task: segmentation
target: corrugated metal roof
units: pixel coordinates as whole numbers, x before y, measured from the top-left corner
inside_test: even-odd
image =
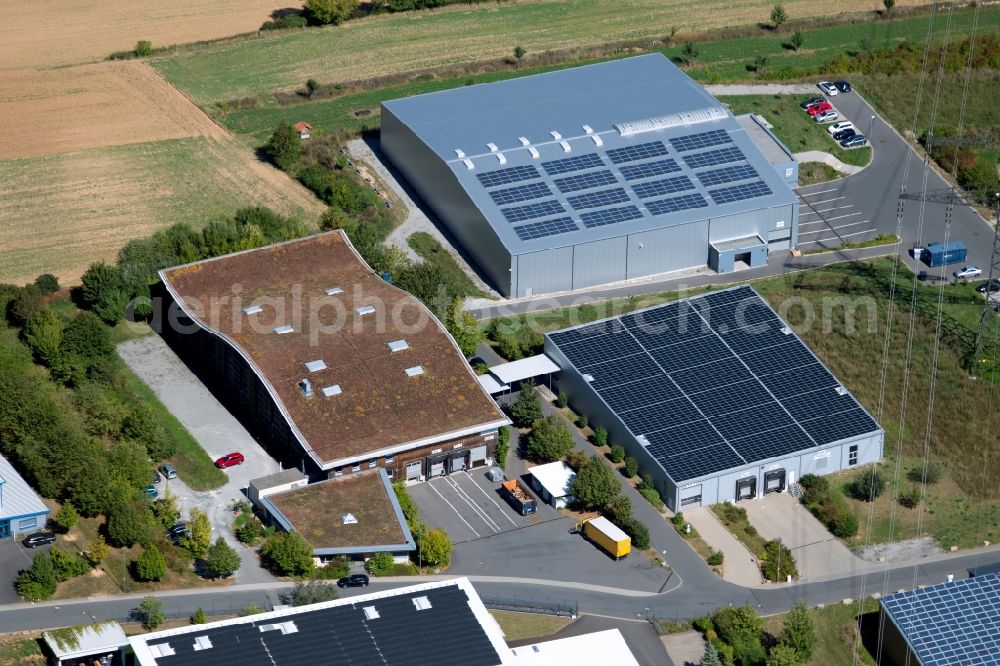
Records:
[[[384,107],[403,122],[446,164],[512,254],[561,247],[756,209],[796,204],[796,197],[786,182],[776,173],[742,126],[717,100],[659,53],[486,84],[477,85],[385,102]],[[672,147],[669,140],[712,130],[724,131],[728,145],[738,148],[772,193],[755,199],[715,204],[704,186],[694,178],[696,168],[679,159],[686,154]],[[646,199],[629,190],[635,181],[626,180],[609,156],[614,150],[662,141],[668,152],[629,163],[639,166],[672,157],[679,167],[673,175],[689,175],[693,185],[684,193],[704,196],[707,206],[657,214]],[[477,175],[514,167],[536,167],[538,176],[509,184],[546,186],[553,193],[533,202],[557,202],[565,212],[546,205],[547,213],[537,218],[520,218],[521,212],[504,214],[509,205],[490,196],[509,186],[484,188]],[[625,203],[638,209],[627,222],[585,225],[580,213],[567,199],[625,185],[627,196]],[[565,174],[549,174],[541,165],[550,160],[596,155],[604,162]],[[560,191],[555,181],[569,175],[596,174],[609,169],[616,182],[600,181],[573,191]],[[564,229],[576,226],[576,230],[539,237],[516,233],[515,226],[549,221]],[[560,219],[569,217],[573,224],[569,227]]]
[[[10,518],[48,513],[49,510],[29,485],[5,458],[0,457],[0,478],[3,482],[0,486],[0,518]]]
[[[490,367],[490,373],[505,384],[556,372],[560,370],[559,366],[548,357],[543,354],[533,356]]]
[[[43,637],[57,659],[62,660],[116,652],[123,646],[128,645],[128,639],[118,622],[109,621],[96,624],[73,627],[44,632]]]

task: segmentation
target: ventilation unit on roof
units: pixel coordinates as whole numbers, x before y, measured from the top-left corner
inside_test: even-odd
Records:
[[[325,289],[325,294],[330,296],[342,293],[343,289],[339,287],[333,287],[331,288]]]
[[[527,147],[530,143],[530,141],[525,137],[519,137],[519,141],[523,147]]]
[[[375,312],[374,306],[366,305],[355,309],[356,315],[362,316],[367,314],[371,314]]]
[[[213,646],[208,636],[200,636],[195,638],[193,647],[195,651],[205,650],[213,647]]]
[[[594,133],[591,137],[593,141],[596,146],[603,146],[603,142],[602,138],[598,135]]]
[[[148,647],[151,654],[155,657],[163,657],[175,655],[175,650],[167,643],[160,643],[162,644],[150,645]]]
[[[593,130],[591,126],[585,124],[582,127],[586,134],[589,135],[593,134]]]
[[[292,333],[294,330],[292,326],[287,325],[283,325],[275,328],[273,330],[274,333],[279,335]]]
[[[259,305],[253,305],[243,308],[243,313],[248,316],[262,312],[263,308]]]
[[[412,377],[421,375],[424,373],[424,369],[420,366],[413,366],[415,367],[406,368],[405,372],[407,376]]]
[[[558,141],[562,139],[562,135],[557,131],[550,131],[550,133],[554,140]]]
[[[571,148],[570,144],[566,141],[562,140],[558,142],[562,148],[564,152],[568,153],[571,152]]]
[[[417,611],[429,609],[432,607],[430,600],[425,596],[422,596],[411,599]]]
[[[258,626],[260,632],[279,631],[284,635],[290,634],[299,632],[294,621],[284,621],[286,622],[276,623],[262,624]]]
[[[585,381],[589,383],[594,381],[594,377],[590,374],[583,374],[582,377]]]
[[[399,339],[401,340],[390,341],[387,345],[391,352],[397,352],[405,350],[410,347],[405,339]]]
[[[463,162],[468,170],[474,170],[474,165],[472,161],[468,159],[464,159]]]
[[[463,159],[467,156],[466,155],[463,150],[459,149],[454,149],[454,151],[456,155],[459,159]]]
[[[355,524],[359,524],[357,519],[352,513],[349,513],[342,515],[341,520],[342,520],[342,524],[346,525]]]
[[[538,150],[534,146],[530,146],[529,145],[528,150],[531,155],[533,159],[538,159],[540,155]]]
[[[505,155],[501,152],[502,153],[497,153],[497,157],[499,162],[501,165],[505,165],[507,162]]]
[[[321,358],[316,360],[309,361],[304,364],[306,368],[310,373],[315,372],[326,369],[325,363]]]
[[[839,385],[835,387],[836,392],[840,395],[847,395],[848,392],[846,388],[841,385]]]
[[[788,335],[792,333],[792,329],[788,326],[786,325],[787,326],[782,326],[780,330],[783,334]]]
[[[342,392],[340,385],[331,385],[331,386],[322,387],[321,391],[325,397],[330,397],[338,395]]]
[[[313,391],[311,383],[307,378],[303,378],[299,383],[300,388],[304,396],[308,398],[313,396]]]
[[[614,126],[621,136],[626,136],[653,131],[724,119],[729,114],[723,109],[716,106],[690,111],[680,112],[657,117],[619,123]]]
[[[491,150],[490,151],[494,153],[498,151],[498,146],[491,142],[487,143],[487,147]]]
[[[645,435],[639,434],[641,435],[636,436],[637,441],[639,441],[645,448],[645,446],[649,446],[650,442],[649,441]]]
[[[367,620],[371,620],[378,619],[380,616],[377,610],[374,606],[364,606],[363,609],[365,616]]]

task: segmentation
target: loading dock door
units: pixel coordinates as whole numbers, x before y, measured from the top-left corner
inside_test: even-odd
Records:
[[[786,475],[786,471],[783,469],[766,472],[764,478],[764,494],[766,494],[783,491],[785,487]]]
[[[736,494],[735,499],[738,501],[752,499],[756,497],[756,489],[757,481],[756,477],[746,477],[748,478],[739,479],[736,483]]]
[[[468,468],[468,452],[464,450],[449,457],[449,473],[464,470]]]
[[[480,446],[470,450],[470,467],[477,467],[485,464],[487,453],[487,446]]]
[[[422,469],[422,461],[414,461],[407,464],[406,469],[406,480],[418,479],[421,475]]]
[[[680,506],[697,506],[701,504],[702,498],[702,487],[700,484],[695,486],[684,488],[680,491]]]
[[[429,474],[429,478],[433,478],[439,476],[445,475],[445,466],[447,459],[443,458],[436,460],[430,460],[429,465],[430,469]]]

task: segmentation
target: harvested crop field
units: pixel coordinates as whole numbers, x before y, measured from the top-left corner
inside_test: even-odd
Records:
[[[169,2],[157,2],[153,0],[61,0],[57,2],[25,2],[21,0],[0,0],[0,70],[46,68],[101,60],[113,52],[132,49],[138,40],[148,40],[156,47],[218,38],[256,30],[274,10],[296,5],[285,0],[176,0]]]
[[[222,138],[194,137],[100,148],[0,162],[0,282],[23,283],[44,272],[52,272],[64,283],[74,283],[93,260],[113,258],[124,242],[177,222],[188,222],[200,227],[217,215],[232,214],[238,207],[265,204],[284,214],[293,214],[314,222],[324,207],[312,194],[289,179],[284,173],[258,161],[243,145],[226,136]]]
[[[522,45],[530,55],[547,50],[580,47],[632,39],[666,38],[674,27],[683,32],[767,22],[773,3],[769,0],[678,0],[670,3],[662,0],[558,0],[516,1],[502,3],[447,7],[435,10],[379,15],[347,22],[341,26],[299,31],[256,40],[206,46],[183,54],[155,59],[153,64],[172,82],[202,104],[299,87],[310,77],[324,83],[355,81],[377,76],[510,56],[515,45]],[[792,19],[871,10],[878,4],[867,0],[844,0],[833,6],[806,0],[789,0],[783,4]],[[899,0],[898,6],[922,4],[920,0]]]

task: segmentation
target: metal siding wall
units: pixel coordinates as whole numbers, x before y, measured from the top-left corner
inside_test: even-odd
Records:
[[[478,209],[459,184],[449,167],[436,156],[409,128],[383,107],[381,113],[381,149],[404,176],[416,192],[441,220],[469,255],[503,295],[512,296],[511,255]]]
[[[573,246],[518,255],[517,272],[515,297],[519,297],[561,291],[570,291],[573,287]]]
[[[622,281],[626,280],[626,264],[628,240],[626,236],[604,240],[579,244],[574,247],[573,266],[573,289],[579,289],[595,285]]]
[[[708,255],[708,233],[709,221],[707,220],[628,235],[627,268],[627,278],[631,279],[707,265]]]

